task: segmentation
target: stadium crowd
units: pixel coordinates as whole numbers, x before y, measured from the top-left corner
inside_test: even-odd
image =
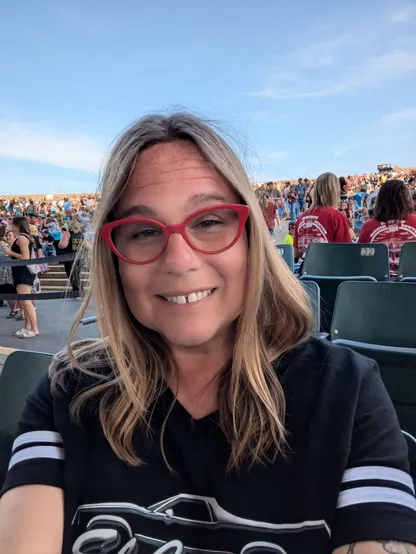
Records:
[[[24,266],[0,266],[0,294],[29,294],[40,290],[38,275],[47,272],[47,261],[50,256],[77,253],[83,246],[90,249],[93,239],[92,220],[97,201],[95,196],[76,196],[59,199],[47,198],[36,200],[29,198],[0,198],[0,261],[39,258],[39,264]],[[32,300],[8,301],[10,312],[6,318],[11,319],[16,318],[24,323],[24,327],[15,333],[19,338],[32,338],[39,335],[39,330],[35,305]],[[81,292],[80,265],[71,260],[63,262],[66,274],[70,281],[74,298],[80,300]]]
[[[396,276],[401,248],[404,242],[416,240],[416,189],[415,172],[401,173],[385,172],[381,174],[367,174],[337,178],[332,172],[324,174],[315,179],[299,178],[297,182],[268,182],[254,186],[272,240],[275,241],[275,233],[281,233],[283,219],[289,220],[288,232],[281,242],[293,245],[298,261],[302,261],[311,242],[385,242],[389,247],[391,275]],[[93,216],[99,199],[97,195],[78,195],[58,198],[51,195],[35,199],[28,197],[7,197],[0,199],[0,261],[36,257],[40,259],[38,266],[0,266],[0,294],[26,294],[39,291],[39,281],[37,275],[47,272],[47,257],[56,255],[77,253],[83,246],[90,249],[93,239]],[[6,318],[16,318],[25,322],[23,328],[15,333],[21,338],[31,338],[39,334],[34,302],[29,300],[19,302],[9,301],[10,312]],[[72,261],[64,261],[65,273],[70,281],[74,298],[80,300],[81,292],[80,267]]]
[[[269,182],[256,187],[256,192],[270,235],[274,241],[274,231],[281,232],[281,218],[289,219],[289,232],[281,242],[293,245],[295,249],[295,256],[301,261],[305,256],[308,245],[312,242],[359,242],[364,243],[383,242],[389,247],[390,269],[392,277],[397,275],[401,248],[405,242],[416,241],[416,183],[414,174],[399,175],[390,173],[365,175],[360,178],[350,177],[337,177],[331,173],[323,173],[315,181],[299,178],[297,184],[287,182],[283,184]]]

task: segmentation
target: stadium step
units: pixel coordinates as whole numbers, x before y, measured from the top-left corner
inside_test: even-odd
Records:
[[[48,265],[48,271],[44,274],[39,276],[42,291],[62,291],[71,290],[71,288],[65,272],[64,264],[59,265],[57,264],[55,265]],[[86,271],[81,271],[81,284],[85,287],[87,286],[89,277],[89,273]]]

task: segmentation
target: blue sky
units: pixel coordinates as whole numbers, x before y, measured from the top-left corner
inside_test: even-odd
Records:
[[[156,1],[120,0],[40,0],[19,0],[3,3],[0,23],[0,194],[95,191],[100,165],[111,141],[125,126],[145,113],[183,107],[220,122],[227,133],[234,137],[253,180],[311,177],[327,169],[339,174],[375,171],[378,163],[416,165],[416,0],[352,0],[340,3],[333,0],[293,0],[289,2],[274,0],[160,0]]]

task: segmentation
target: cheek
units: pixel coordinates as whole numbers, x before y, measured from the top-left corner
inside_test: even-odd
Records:
[[[146,295],[147,284],[152,282],[151,268],[148,266],[138,266],[120,261],[119,267],[119,271],[124,293],[128,304],[135,316],[137,315],[137,311],[144,307],[144,302]]]

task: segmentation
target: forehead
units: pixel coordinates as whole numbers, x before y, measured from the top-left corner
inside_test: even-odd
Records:
[[[128,183],[119,202],[119,207],[124,208],[130,204],[139,202],[149,204],[165,199],[176,203],[185,202],[191,196],[202,194],[217,194],[223,196],[226,202],[235,202],[238,196],[225,179],[218,173],[213,165],[205,159],[194,145],[186,141],[180,140],[174,142],[155,145],[144,151],[138,158],[134,167]]]

